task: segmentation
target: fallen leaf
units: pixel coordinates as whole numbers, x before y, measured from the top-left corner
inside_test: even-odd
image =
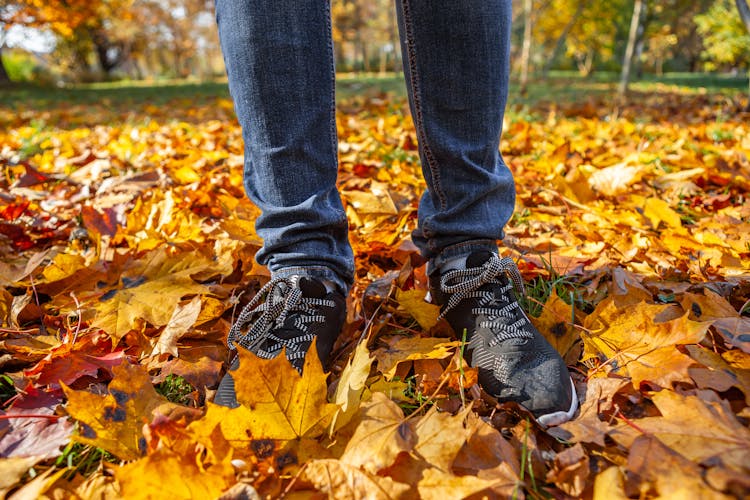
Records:
[[[387,477],[381,477],[340,461],[328,459],[329,460],[315,460],[307,464],[304,470],[305,478],[311,482],[318,490],[326,494],[331,498],[342,498],[384,500],[411,498],[412,488],[408,485],[398,483]]]
[[[374,474],[392,464],[399,453],[411,451],[416,443],[417,437],[411,423],[404,419],[403,411],[396,404],[381,393],[373,393],[371,401],[362,405],[362,420],[349,440],[340,461],[352,466],[361,468]]]
[[[61,448],[69,443],[73,428],[73,424],[66,418],[35,418],[27,415],[45,415],[54,416],[53,408],[49,407],[39,408],[11,408],[6,411],[0,411],[0,415],[6,418],[7,427],[0,425],[0,457],[5,458],[16,457],[14,458],[29,457],[39,460],[57,457],[62,454]]]
[[[566,449],[555,456],[553,469],[549,471],[546,478],[548,482],[552,482],[559,488],[567,494],[573,497],[580,497],[586,486],[590,471],[589,458],[582,446],[578,443],[572,447]]]
[[[746,473],[750,472],[750,431],[736,419],[726,402],[714,397],[713,401],[691,396],[685,396],[669,391],[661,391],[652,395],[652,400],[661,413],[663,417],[647,417],[636,421],[637,426],[658,439],[667,446],[688,459],[698,463],[719,462],[737,471]]]
[[[289,440],[299,438],[313,438],[322,435],[328,428],[338,407],[327,402],[326,377],[319,360],[313,343],[305,359],[302,376],[295,370],[283,354],[269,360],[265,360],[242,348],[238,348],[239,367],[233,374],[238,402],[251,410],[248,414],[248,426],[254,438]]]
[[[623,474],[619,467],[615,466],[611,466],[606,469],[597,475],[594,482],[593,500],[626,500],[629,498],[624,489],[624,479]]]
[[[588,383],[581,397],[580,408],[578,413],[574,419],[547,430],[550,434],[560,439],[575,443],[581,442],[594,443],[602,447],[606,447],[605,438],[611,426],[600,418],[600,414],[612,407],[612,399],[620,390],[629,385],[627,379],[609,378],[592,378]]]
[[[682,227],[680,215],[676,211],[671,208],[667,202],[659,198],[650,197],[645,200],[643,213],[646,218],[648,218],[654,228],[658,228],[660,222],[664,222],[667,227],[676,228],[680,228]]]
[[[712,321],[712,325],[729,344],[737,347],[745,352],[750,354],[750,318],[742,317],[722,296],[708,289],[704,289],[705,295],[687,293],[683,296],[682,304],[686,311],[690,311],[692,316],[701,321]]]
[[[516,488],[516,482],[508,482],[506,478],[483,479],[473,476],[458,476],[434,468],[430,468],[425,470],[422,478],[419,482],[417,486],[420,498],[427,500],[445,500],[451,498],[464,498],[476,494],[485,490],[495,488],[499,486],[506,488]]]
[[[452,355],[453,348],[460,346],[460,341],[447,341],[443,338],[397,337],[389,342],[388,348],[380,348],[373,353],[378,363],[378,368],[383,374],[386,380],[392,380],[396,373],[397,364],[417,360],[444,359]]]
[[[731,498],[712,489],[701,479],[702,473],[701,467],[670,449],[655,437],[643,435],[638,437],[631,446],[627,464],[627,468],[642,491],[649,489],[647,485],[652,485],[661,498],[705,498],[727,499]]]
[[[577,310],[574,312],[572,307],[560,298],[554,289],[552,293],[545,303],[539,318],[531,318],[532,322],[543,335],[548,342],[553,346],[562,357],[565,357],[575,343],[581,337],[578,331],[575,327],[577,317],[580,323],[586,315]]]
[[[21,482],[23,478],[27,473],[29,469],[44,458],[43,456],[31,456],[25,457],[0,458],[0,468],[3,472],[0,476],[0,498],[6,498],[8,492]]]
[[[437,322],[440,310],[438,306],[425,301],[426,291],[417,289],[407,290],[396,289],[396,299],[400,306],[404,308],[419,324],[422,329],[429,331]]]
[[[353,354],[340,376],[336,390],[331,403],[338,405],[338,409],[332,420],[331,429],[331,434],[342,427],[349,423],[358,410],[369,374],[374,360],[370,355],[366,342],[360,341],[355,349]]]
[[[76,391],[63,384],[63,389],[68,400],[66,410],[70,416],[81,423],[82,427],[79,435],[73,436],[76,441],[102,448],[123,460],[135,460],[145,453],[145,442],[142,432],[143,425],[151,421],[157,409],[161,408],[164,413],[175,406],[157,393],[151,384],[150,378],[145,370],[139,366],[124,362],[113,368],[114,377],[107,388],[108,395],[101,395],[85,391]]]
[[[177,357],[178,355],[177,343],[182,335],[188,331],[196,322],[200,313],[202,304],[201,297],[196,295],[191,301],[184,305],[177,304],[165,328],[161,333],[157,342],[151,354],[153,356],[161,354],[170,354]]]
[[[665,313],[671,313],[671,306],[650,305],[642,302],[634,306],[618,309],[613,299],[604,299],[585,320],[582,336],[584,343],[584,360],[598,358],[601,354],[613,373],[621,373],[631,377],[634,387],[638,388],[642,382],[650,382],[666,388],[671,387],[672,382],[690,380],[687,369],[693,363],[692,359],[678,351],[674,346],[682,344],[695,344],[701,341],[705,335],[710,323],[688,320],[688,312],[675,319],[659,321]]]
[[[414,427],[417,441],[413,449],[413,453],[430,465],[444,471],[449,472],[454,459],[471,434],[471,430],[465,425],[468,413],[472,410],[469,406],[455,415],[439,411],[434,405],[425,415],[418,419]]]
[[[188,455],[178,455],[167,449],[161,449],[148,456],[134,462],[123,465],[114,469],[114,473],[120,488],[122,498],[143,499],[161,498],[168,494],[169,498],[179,499],[216,498],[234,483],[234,472],[229,460],[208,466],[199,463],[199,457]]]

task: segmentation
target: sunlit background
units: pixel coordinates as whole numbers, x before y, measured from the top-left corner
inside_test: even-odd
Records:
[[[512,42],[513,79],[520,81],[548,78],[559,70],[587,76],[606,73],[626,76],[630,80],[668,73],[709,72],[745,76],[750,62],[750,18],[743,20],[741,9],[747,9],[747,0],[612,0],[514,0]],[[25,82],[60,85],[109,80],[214,79],[224,76],[223,63],[215,26],[212,0],[1,0],[0,5],[0,50],[2,54],[0,81]],[[341,72],[399,72],[401,60],[393,0],[334,0],[332,6],[337,70]]]

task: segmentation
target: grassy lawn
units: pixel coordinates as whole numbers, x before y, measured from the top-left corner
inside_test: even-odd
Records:
[[[79,104],[111,102],[120,103],[125,102],[163,104],[174,99],[190,99],[200,101],[229,96],[226,81],[204,82],[182,81],[144,82],[122,81],[73,86],[59,89],[23,86],[0,91],[0,106],[43,109],[68,103]],[[547,80],[532,81],[525,96],[520,96],[516,82],[511,84],[509,106],[520,105],[532,106],[543,101],[576,102],[595,97],[605,97],[615,92],[618,75],[611,73],[599,73],[585,79],[574,72],[551,72]],[[708,74],[673,73],[659,77],[648,75],[630,85],[634,91],[647,93],[670,92],[700,93],[704,92],[734,94],[744,92],[748,86],[747,76]],[[340,74],[337,80],[337,98],[342,101],[357,96],[371,96],[386,93],[401,97],[407,95],[402,74]]]

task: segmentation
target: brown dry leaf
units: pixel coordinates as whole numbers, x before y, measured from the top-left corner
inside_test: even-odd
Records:
[[[68,399],[66,410],[70,416],[82,424],[80,434],[73,437],[76,441],[102,448],[123,460],[134,460],[145,454],[145,441],[142,431],[143,426],[152,420],[157,409],[164,414],[177,406],[168,401],[154,390],[147,372],[139,366],[125,362],[113,368],[114,377],[107,389],[108,394],[103,396],[86,391],[77,391],[63,385],[64,391]]]
[[[191,301],[186,304],[177,304],[165,328],[161,333],[157,342],[152,351],[151,355],[154,356],[161,354],[170,354],[176,358],[178,355],[177,342],[196,322],[201,311],[202,302],[200,296],[196,296]]]
[[[254,438],[289,440],[299,438],[314,438],[323,434],[329,426],[338,407],[327,402],[326,375],[323,370],[313,342],[305,359],[302,376],[295,370],[283,354],[269,360],[265,360],[242,348],[238,349],[240,362],[239,367],[233,375],[238,401],[249,410],[247,426]]]
[[[437,323],[439,314],[439,306],[425,301],[426,290],[414,289],[405,291],[397,288],[396,293],[396,299],[400,306],[404,308],[419,324],[422,329],[429,331]]]
[[[742,316],[720,295],[706,288],[705,295],[686,293],[681,302],[685,310],[690,311],[692,316],[701,321],[712,321],[712,325],[729,344],[739,348],[745,352],[750,354],[750,319]]]
[[[424,500],[442,500],[458,498],[464,498],[486,490],[499,488],[504,489],[509,489],[516,488],[517,485],[514,480],[509,482],[507,478],[503,477],[491,479],[483,479],[473,476],[459,476],[433,468],[428,468],[424,472],[422,477],[417,485],[420,498]]]
[[[689,374],[700,388],[709,388],[719,392],[727,391],[732,387],[738,387],[745,395],[745,402],[750,405],[750,369],[733,366],[718,354],[705,348],[690,345],[686,347],[690,356],[705,367],[694,366],[689,368]],[[732,353],[741,351],[728,351]]]
[[[34,500],[45,497],[45,495],[54,485],[67,471],[64,469],[57,469],[52,467],[36,476],[30,481],[12,493],[7,500]]]
[[[452,465],[452,469],[459,474],[475,473],[480,477],[497,473],[501,470],[507,470],[511,478],[517,479],[520,472],[520,463],[519,452],[494,428],[474,413],[468,413],[467,426],[471,434],[457,454]]]
[[[14,457],[10,458],[0,458],[0,470],[3,472],[0,475],[0,498],[5,498],[8,492],[20,483],[30,468],[43,459],[43,457]]]
[[[333,418],[331,426],[331,434],[349,423],[359,408],[367,379],[368,379],[374,359],[370,355],[366,342],[360,341],[355,349],[353,354],[340,376],[332,402],[339,407]]]
[[[605,438],[611,426],[600,419],[599,414],[611,408],[613,396],[628,384],[627,379],[605,378],[593,378],[586,384],[585,397],[581,400],[579,414],[572,420],[550,429],[549,433],[558,438],[575,443],[581,442],[594,443],[605,448]]]
[[[388,348],[380,348],[373,353],[378,363],[378,370],[382,372],[386,380],[392,380],[396,373],[397,364],[416,360],[443,359],[452,355],[453,348],[460,346],[460,341],[447,341],[443,338],[403,337],[396,337],[390,340]]]
[[[398,454],[402,452],[409,452],[413,449],[417,439],[412,423],[404,419],[403,412],[399,406],[382,393],[373,393],[371,401],[362,405],[362,419],[349,441],[341,458],[342,462],[352,466],[361,468],[372,473],[377,473],[381,470],[392,465]]]
[[[120,492],[123,498],[142,499],[164,498],[177,499],[215,498],[234,483],[234,470],[228,460],[207,466],[200,463],[200,457],[189,454],[177,454],[167,449],[160,449],[149,456],[114,469],[115,476],[120,487]]]
[[[658,493],[658,498],[709,499],[726,499],[731,498],[712,489],[701,479],[702,472],[699,466],[670,449],[657,439],[651,436],[644,435],[636,438],[629,451],[627,468],[631,475],[631,481],[637,482],[639,491],[648,491],[652,485]]]
[[[203,294],[208,291],[206,286],[195,281],[192,277],[207,271],[217,274],[230,273],[232,269],[219,268],[202,254],[194,253],[171,255],[165,250],[159,249],[148,254],[145,266],[122,278],[124,287],[116,291],[113,297],[101,302],[92,303],[98,313],[92,326],[100,328],[114,337],[115,343],[136,326],[140,319],[154,326],[164,326],[169,322],[175,307],[183,297]]]
[[[471,407],[466,408],[455,415],[439,411],[437,406],[433,406],[427,413],[416,422],[414,429],[417,440],[412,452],[424,461],[432,466],[447,472],[451,470],[451,466],[455,457],[466,442],[471,433],[471,429],[466,426],[467,415],[471,412]]]
[[[575,326],[576,321],[573,320],[577,318],[579,323],[586,316],[578,310],[573,311],[573,307],[565,302],[557,295],[557,291],[553,289],[553,292],[545,303],[539,318],[532,318],[532,322],[557,351],[561,356],[565,357],[573,345],[581,337]]]
[[[714,395],[712,401],[706,393],[702,399],[694,396],[685,396],[669,391],[661,391],[651,397],[663,417],[647,417],[636,421],[637,426],[644,431],[653,435],[667,446],[688,459],[698,463],[721,463],[739,472],[750,473],[750,431],[736,419],[727,403]]]
[[[625,493],[624,478],[623,474],[619,467],[615,466],[611,466],[596,476],[594,484],[593,500],[628,500],[629,496]]]
[[[613,299],[604,299],[584,321],[585,330],[582,336],[584,343],[584,360],[598,358],[601,354],[613,373],[631,376],[634,387],[638,388],[642,382],[650,382],[666,388],[670,388],[673,381],[690,381],[687,369],[693,363],[692,359],[678,351],[674,346],[682,344],[694,344],[700,342],[705,335],[711,323],[688,320],[688,313],[674,319],[662,320],[665,316],[669,318],[673,314],[671,306],[650,305],[642,302],[631,307],[618,308]]]
[[[379,500],[404,499],[413,498],[412,486],[396,482],[389,478],[377,476],[359,468],[337,460],[329,459],[309,461],[304,470],[304,476],[320,491],[327,494],[329,498],[337,498]]]
[[[566,449],[555,456],[553,469],[549,471],[546,478],[548,482],[552,482],[559,488],[567,494],[573,497],[579,497],[585,489],[590,472],[589,465],[589,458],[582,446],[578,443],[572,447]]]

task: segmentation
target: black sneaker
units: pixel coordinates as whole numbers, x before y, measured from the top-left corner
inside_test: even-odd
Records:
[[[430,277],[430,293],[434,301],[441,306],[441,317],[445,317],[460,339],[465,330],[467,343],[464,356],[471,366],[478,368],[478,379],[481,386],[500,401],[514,401],[531,411],[542,425],[557,425],[571,419],[577,408],[577,399],[572,381],[562,358],[531,323],[513,294],[513,287],[523,294],[523,281],[513,260],[508,258],[501,259],[491,251],[477,251],[468,256],[465,268],[436,273]]]
[[[265,359],[275,358],[285,348],[286,357],[298,372],[302,372],[305,357],[313,340],[316,339],[317,353],[325,370],[331,351],[345,319],[346,312],[345,297],[338,291],[328,292],[322,283],[314,279],[295,276],[288,278],[276,278],[267,283],[245,307],[230,330],[228,341],[229,347],[234,350],[238,344]],[[232,408],[239,406],[236,395],[231,371],[236,370],[239,365],[239,357],[235,354],[229,370],[219,384],[214,403]]]

